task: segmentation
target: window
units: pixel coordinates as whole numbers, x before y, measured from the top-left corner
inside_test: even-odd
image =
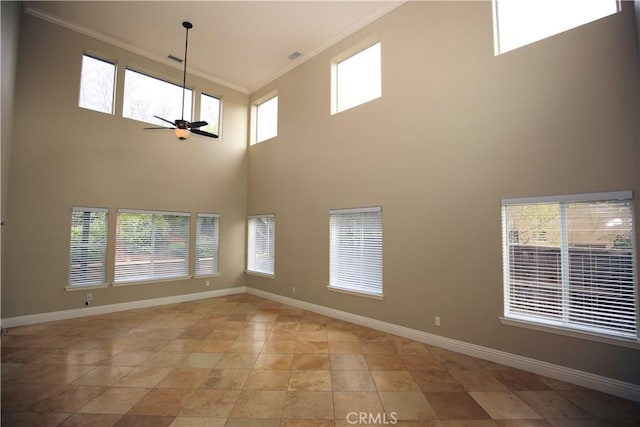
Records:
[[[195,272],[196,276],[213,275],[218,273],[218,245],[219,225],[218,227],[219,217],[217,214],[197,214],[197,221],[196,244],[196,267]]]
[[[107,218],[108,210],[99,208],[73,207],[72,212],[70,246],[69,286],[81,286],[100,285],[106,283],[106,260],[107,238]]]
[[[274,272],[275,248],[275,215],[257,215],[255,216],[250,216],[248,222],[248,254],[247,267],[248,271],[273,276]]]
[[[382,210],[379,206],[370,208],[335,210],[330,211],[330,279],[329,288],[381,297],[383,293],[382,282],[383,243],[382,236]]]
[[[274,96],[268,100],[257,105],[256,108],[256,143],[259,143],[277,136],[278,122],[278,97]]]
[[[504,301],[506,318],[595,334],[637,340],[637,296],[632,201],[630,192],[503,200],[504,266]],[[510,238],[516,231],[519,237],[518,242]],[[538,239],[543,232],[546,240]]]
[[[221,103],[220,99],[215,97],[204,94],[201,94],[200,119],[207,122],[207,126],[200,128],[202,130],[218,135],[220,134],[220,109]]]
[[[105,113],[113,114],[116,68],[115,64],[87,55],[83,55],[80,89],[79,105],[80,107]]]
[[[185,213],[126,210],[118,210],[116,244],[115,277],[115,283],[149,280],[188,277],[189,240],[189,223],[190,215]]]
[[[620,11],[620,4],[618,0],[565,0],[559,1],[545,0],[493,0],[495,54],[498,55],[574,28],[613,14]]]
[[[183,91],[182,87],[156,78],[127,69],[125,73],[125,81],[123,105],[123,117],[163,126],[169,125],[153,116],[158,116],[171,121],[182,118],[182,101]],[[184,119],[190,122],[192,111],[192,90],[186,89],[185,96]]]
[[[332,69],[333,91],[332,114],[340,112],[354,107],[380,97],[382,92],[381,85],[381,45],[379,42],[366,48],[345,59],[334,61]]]

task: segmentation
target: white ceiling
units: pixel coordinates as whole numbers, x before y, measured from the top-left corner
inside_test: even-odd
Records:
[[[183,59],[185,32],[181,22],[190,21],[194,27],[189,33],[188,68],[190,72],[246,93],[250,93],[314,56],[331,45],[400,5],[405,1],[376,0],[372,1],[128,1],[31,1],[23,3],[26,12],[172,66],[182,69],[182,65],[166,58],[170,54]],[[298,50],[302,54],[297,60],[290,60],[287,56]]]

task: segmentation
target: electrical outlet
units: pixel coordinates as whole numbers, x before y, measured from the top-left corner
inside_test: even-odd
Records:
[[[206,287],[210,286],[210,283],[208,279],[207,281],[206,279],[205,284]]]
[[[295,294],[296,292],[296,288],[294,285],[292,288],[292,293]]]
[[[439,316],[435,316],[434,322],[435,326],[440,326],[441,324],[441,320]]]
[[[87,293],[86,296],[85,301],[85,305],[90,306],[92,302],[92,293]]]

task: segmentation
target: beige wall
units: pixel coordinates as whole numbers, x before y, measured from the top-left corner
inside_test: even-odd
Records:
[[[640,384],[640,354],[637,350],[502,325],[499,319],[503,311],[500,202],[502,198],[623,190],[638,190],[638,98],[639,72],[632,4],[625,4],[622,13],[497,57],[493,55],[491,2],[409,2],[255,93],[252,100],[276,89],[279,96],[279,137],[249,148],[249,214],[276,213],[276,279],[248,276],[247,286],[463,341]],[[384,301],[336,293],[327,290],[329,272],[328,211],[332,208],[383,206],[384,242]],[[332,117],[330,113],[330,59],[370,36],[378,36],[382,43],[383,97]],[[434,327],[434,316],[441,316],[442,326]]]
[[[121,111],[123,68],[129,66],[178,83],[183,79],[181,71],[154,62],[31,16],[22,14],[19,59],[16,86],[15,137],[11,161],[9,207],[6,230],[7,246],[2,295],[2,315],[8,317],[83,307],[86,291],[65,292],[68,276],[70,214],[72,206],[94,206],[110,208],[109,235],[109,259],[113,260],[114,252],[116,209],[121,208],[149,209],[189,212],[212,212],[220,214],[220,277],[211,279],[211,287],[205,287],[205,279],[164,282],[93,290],[94,305],[99,305],[212,290],[244,285],[244,253],[247,177],[246,129],[248,96],[199,78],[188,76],[188,84],[198,90],[221,97],[223,101],[222,139],[216,141],[195,136],[181,144],[169,133],[143,131],[144,123],[82,109],[77,106],[83,50],[119,63],[119,81],[116,111]],[[113,278],[112,261],[108,277]]]

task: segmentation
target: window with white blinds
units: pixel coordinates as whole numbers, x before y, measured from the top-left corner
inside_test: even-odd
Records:
[[[383,296],[382,270],[383,252],[382,225],[382,207],[335,210],[330,211],[330,279],[329,288],[377,296]]]
[[[637,291],[632,200],[631,192],[619,192],[529,199],[510,199],[502,201],[504,262],[504,305],[506,318],[600,335],[632,340],[638,340]]]
[[[190,214],[186,213],[147,211],[129,210],[119,210],[117,221],[115,265],[115,283],[187,277],[189,261],[189,228]]]
[[[218,254],[219,232],[219,215],[215,214],[208,214],[198,213],[197,218],[196,245],[196,259],[195,272],[196,276],[213,275],[218,273]]]
[[[247,271],[252,272],[270,275],[274,275],[275,247],[275,216],[271,214],[267,215],[257,215],[248,217],[248,248]]]
[[[70,234],[69,286],[81,286],[102,285],[106,283],[107,222],[108,210],[100,208],[73,207]]]

